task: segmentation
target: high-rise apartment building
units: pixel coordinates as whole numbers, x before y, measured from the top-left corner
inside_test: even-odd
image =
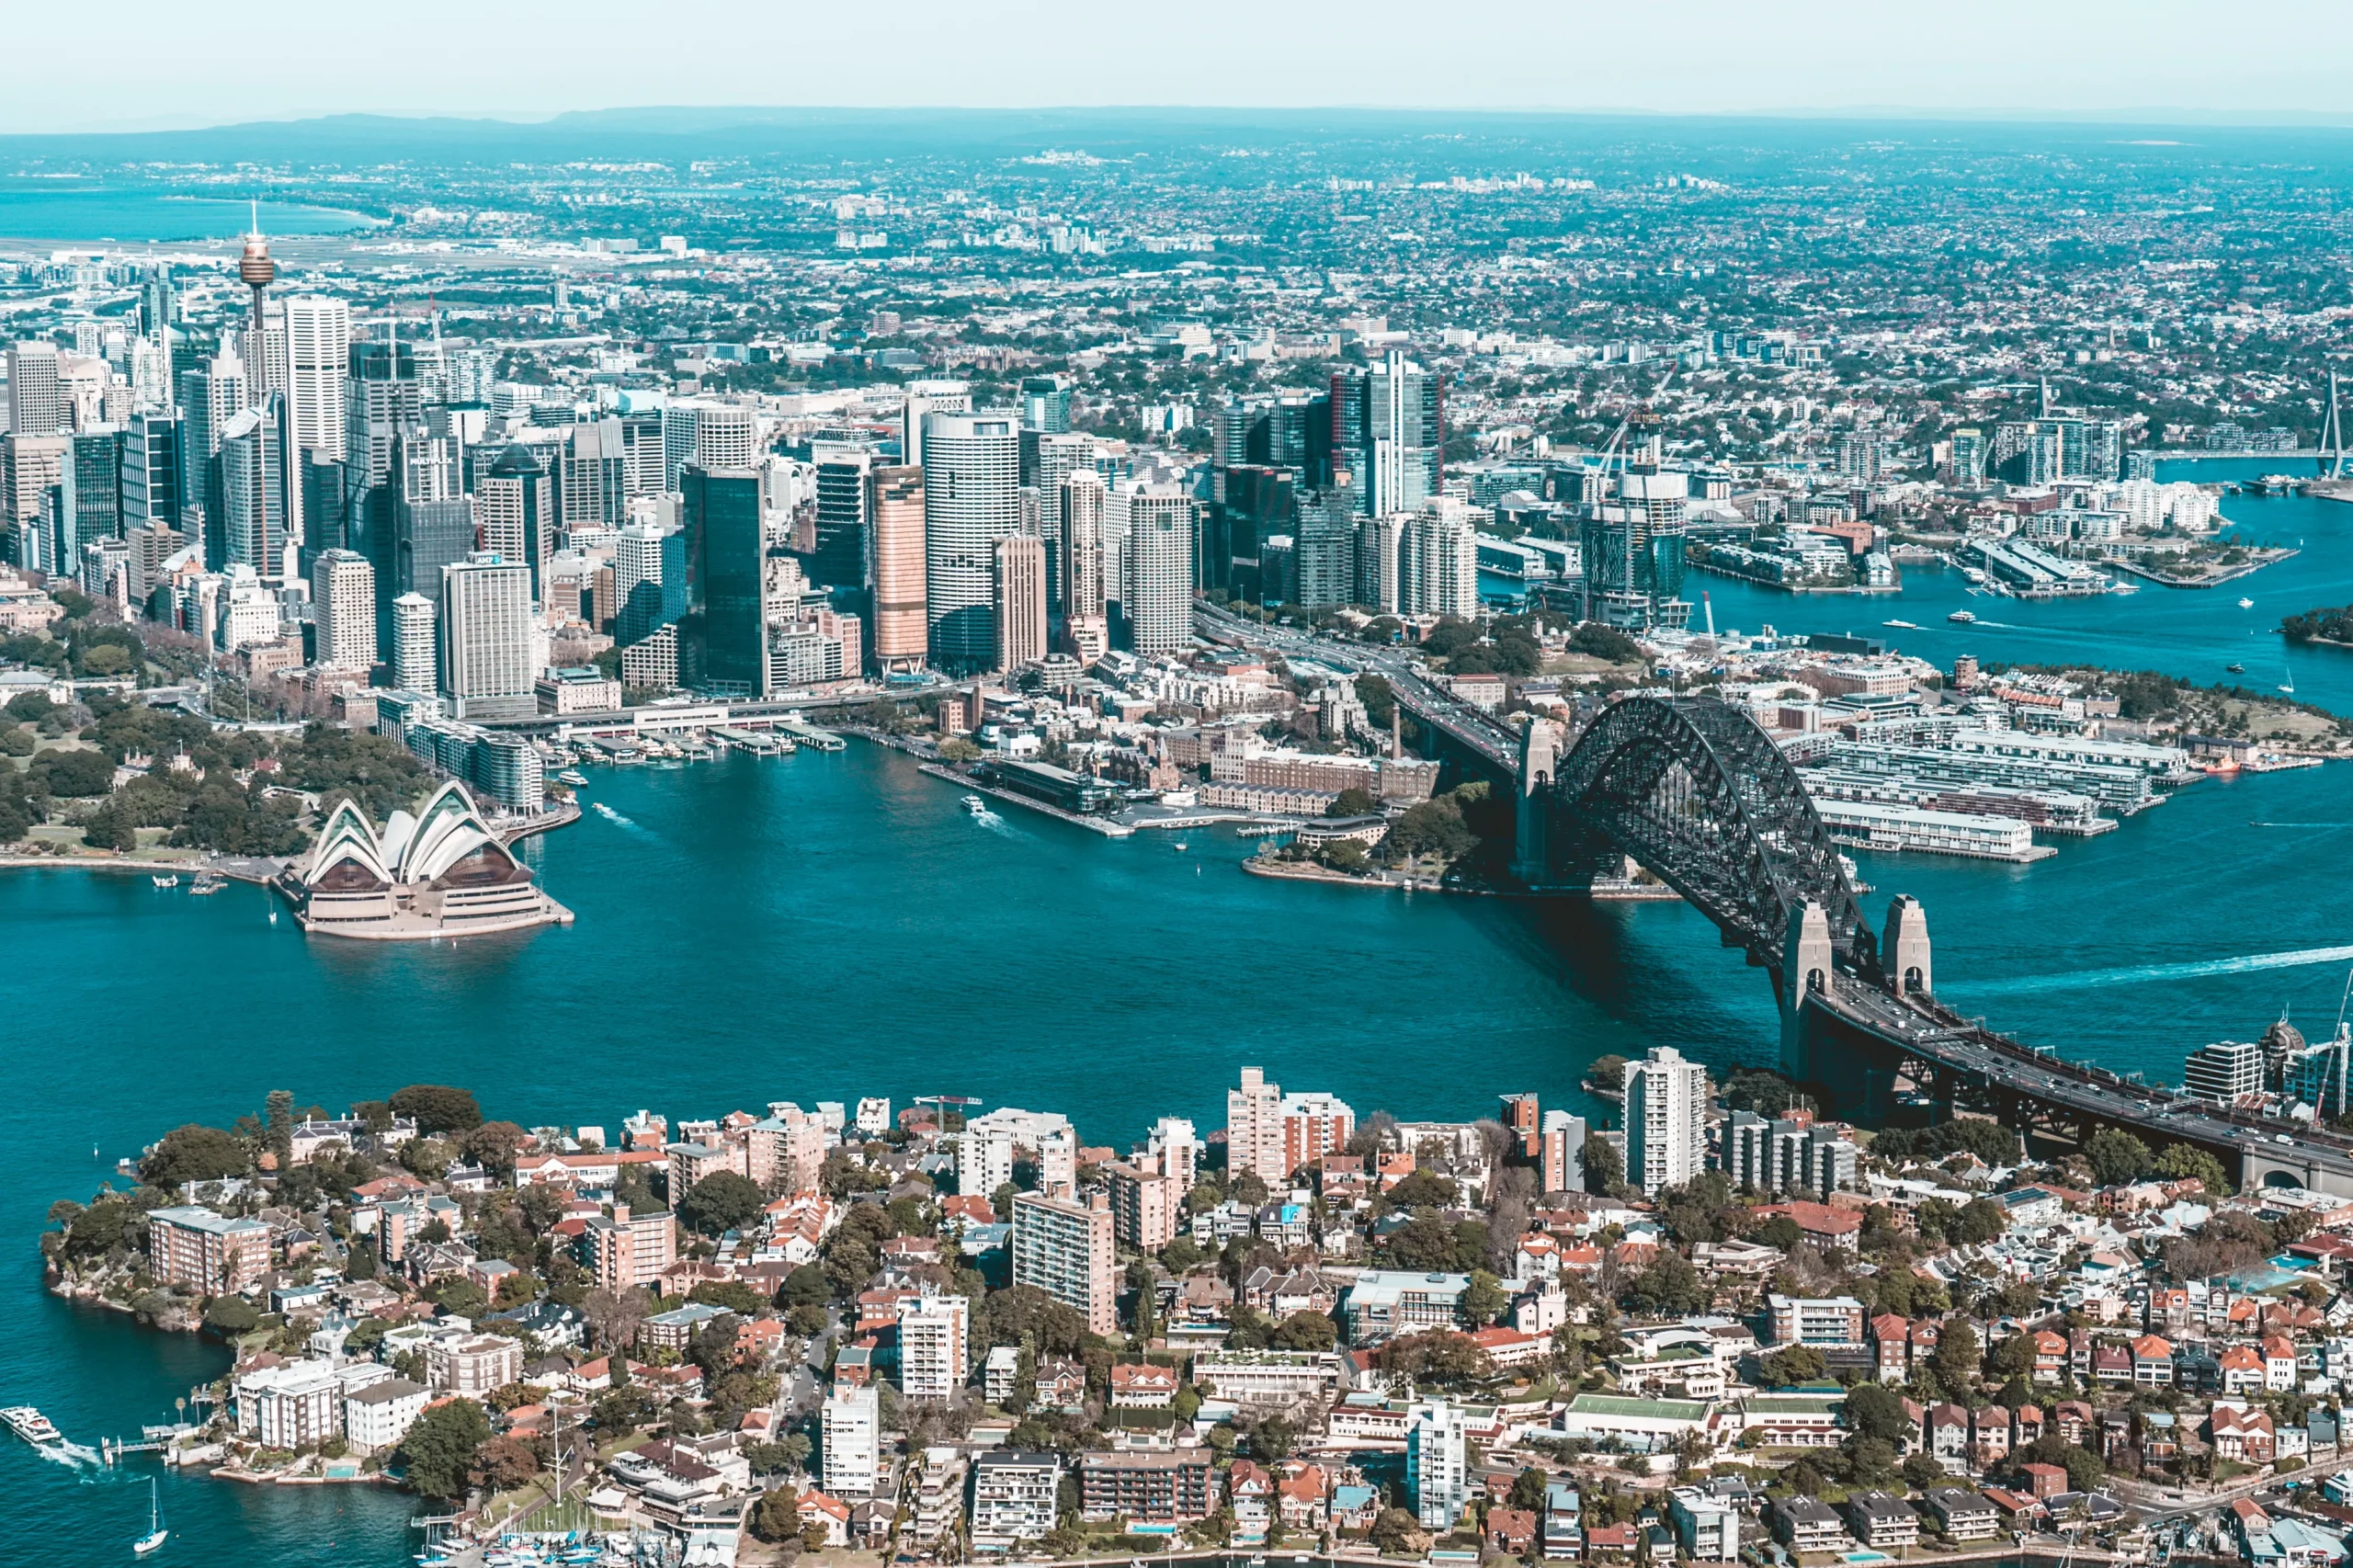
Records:
[[[1475,619],[1478,613],[1476,534],[1465,503],[1454,497],[1435,497],[1410,518],[1404,533],[1409,546],[1409,567],[1401,574],[1407,613]]]
[[[1262,1068],[1243,1068],[1240,1087],[1228,1091],[1227,1153],[1229,1171],[1255,1173],[1271,1187],[1288,1182],[1294,1172],[1344,1148],[1354,1132],[1353,1111],[1332,1095],[1318,1093],[1284,1095],[1279,1086],[1267,1082]]]
[[[327,297],[297,295],[283,301],[287,360],[287,389],[294,446],[298,451],[321,453],[335,462],[344,460],[347,435],[346,403],[351,343],[349,310],[346,301]]]
[[[902,1392],[909,1399],[949,1401],[969,1378],[969,1299],[960,1294],[939,1295],[926,1292],[900,1299],[897,1320]]]
[[[1153,1167],[1148,1155],[1146,1163],[1114,1162],[1104,1169],[1117,1240],[1124,1245],[1155,1254],[1174,1241],[1189,1188],[1178,1186],[1174,1178]]]
[[[767,695],[768,665],[765,606],[766,563],[759,475],[750,469],[715,470],[690,463],[681,475],[688,598],[681,624],[681,676],[688,684],[716,695],[758,697]]]
[[[314,662],[321,669],[357,673],[362,676],[376,663],[378,644],[374,572],[366,557],[349,550],[335,549],[319,552],[313,566],[312,587],[316,641]]]
[[[1092,1333],[1108,1335],[1118,1332],[1115,1225],[1106,1199],[1097,1194],[1089,1204],[1025,1192],[1013,1199],[1012,1276],[1014,1284],[1032,1286],[1083,1313]]]
[[[532,717],[537,711],[533,628],[535,606],[529,568],[487,551],[444,568],[441,612],[443,685],[458,719]]]
[[[609,1215],[599,1214],[585,1221],[591,1271],[598,1288],[616,1292],[658,1285],[663,1273],[676,1259],[676,1238],[673,1216],[665,1210],[634,1214],[627,1204],[614,1203]]]
[[[1699,1063],[1686,1061],[1674,1047],[1653,1047],[1643,1060],[1628,1063],[1625,1074],[1626,1179],[1650,1197],[1665,1188],[1683,1186],[1703,1171],[1706,1149],[1705,1115],[1708,1093],[1705,1069]]]
[[[30,437],[53,437],[68,427],[67,404],[61,387],[58,350],[53,344],[40,340],[24,340],[12,345],[7,352],[9,434]]]
[[[1009,671],[1043,659],[1047,652],[1046,560],[1043,543],[1036,538],[1016,535],[994,541],[993,612],[996,640],[995,668]]]
[[[390,660],[392,683],[394,688],[428,694],[439,690],[438,617],[434,600],[411,591],[395,597],[391,608],[392,643]]]
[[[928,651],[926,526],[923,469],[912,466],[873,468],[868,472],[872,594],[871,636],[874,659],[878,668],[890,672],[912,671],[922,665]]]
[[[1432,1532],[1450,1532],[1468,1506],[1471,1484],[1466,1411],[1440,1398],[1415,1403],[1411,1410],[1407,1434],[1406,1481],[1418,1523]]]
[[[1067,1119],[1057,1113],[1037,1113],[1015,1108],[1004,1108],[970,1119],[956,1137],[955,1164],[959,1193],[990,1198],[1013,1180],[1017,1152],[1027,1151],[1037,1163],[1040,1188],[1051,1197],[1069,1198],[1075,1192],[1075,1133]]]
[[[1134,652],[1148,658],[1178,653],[1189,644],[1198,502],[1180,486],[1173,483],[1131,483],[1117,487],[1125,523],[1121,552],[1123,567],[1121,603]]]
[[[1100,475],[1090,469],[1070,473],[1058,488],[1064,648],[1084,665],[1091,665],[1108,650],[1108,595],[1105,575],[1104,525],[1108,491]]]
[[[875,1491],[880,1456],[879,1391],[870,1383],[835,1382],[821,1405],[821,1463],[824,1490],[834,1497],[867,1497]]]
[[[1017,425],[1010,415],[931,414],[923,417],[926,615],[932,662],[946,669],[962,672],[990,667],[998,651],[994,612],[996,541],[1021,533],[1020,443]]]

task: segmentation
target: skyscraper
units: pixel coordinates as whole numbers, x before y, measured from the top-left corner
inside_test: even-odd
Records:
[[[1674,1047],[1653,1047],[1643,1061],[1629,1063],[1624,1074],[1624,1109],[1627,1180],[1650,1197],[1665,1188],[1683,1186],[1702,1172],[1706,1149],[1705,1113],[1708,1095],[1706,1074],[1701,1064],[1685,1061]]]
[[[232,417],[221,429],[219,455],[221,510],[217,521],[223,566],[245,565],[264,583],[284,585],[289,568],[289,550],[300,536],[300,499],[289,482],[285,398],[274,392]]]
[[[1085,665],[1091,665],[1108,649],[1108,598],[1105,575],[1104,525],[1108,489],[1100,476],[1090,469],[1071,473],[1059,487],[1060,563],[1063,574],[1062,602],[1066,649]]]
[[[347,301],[330,297],[296,295],[283,301],[288,372],[287,387],[295,449],[303,453],[320,453],[338,462],[345,458],[347,429],[346,401],[351,344],[349,312]]]
[[[1597,502],[1580,528],[1585,576],[1585,619],[1636,631],[1663,627],[1678,630],[1687,623],[1691,606],[1680,597],[1685,567],[1685,537],[1688,503],[1689,475],[1637,461],[1619,476],[1617,497]]]
[[[60,382],[57,349],[53,344],[40,340],[27,340],[15,343],[6,353],[9,375],[8,429],[11,434],[45,437],[60,433],[66,426],[65,406]]]
[[[1176,484],[1124,482],[1120,487],[1127,515],[1121,602],[1135,653],[1146,656],[1162,656],[1181,651],[1190,641],[1190,613],[1199,506],[1192,495]]]
[[[314,561],[311,580],[316,637],[313,661],[320,669],[365,674],[377,661],[378,640],[373,569],[365,557],[349,550],[331,549],[320,552]]]
[[[815,472],[814,547],[802,557],[802,569],[812,585],[835,591],[835,604],[864,615],[870,613],[866,599],[870,557],[870,474],[877,460],[872,448],[847,443],[816,442],[812,445],[811,460]]]
[[[1417,1521],[1428,1531],[1450,1532],[1469,1505],[1471,1479],[1468,1469],[1467,1412],[1440,1397],[1413,1404],[1407,1437],[1406,1478]]]
[[[525,442],[508,444],[477,482],[476,501],[482,546],[511,562],[520,562],[529,569],[535,603],[545,604],[545,574],[556,530],[552,482],[534,449]]]
[[[686,606],[686,551],[684,531],[648,524],[631,524],[616,536],[613,566],[616,606],[611,633],[620,646],[631,646],[680,619]]]
[[[122,432],[119,490],[124,529],[159,525],[177,528],[180,516],[181,460],[178,447],[182,422],[171,414],[142,413],[132,415]]]
[[[1379,367],[1336,389],[1335,420],[1356,449],[1358,471],[1366,477],[1370,509],[1375,514],[1414,511],[1442,489],[1445,427],[1442,378],[1412,362],[1402,350],[1392,349]]]
[[[1294,538],[1299,604],[1307,609],[1342,606],[1354,602],[1357,588],[1356,547],[1361,496],[1350,489],[1330,487],[1303,498],[1299,505]]]
[[[184,517],[191,508],[201,508],[204,518],[203,556],[209,570],[221,570],[226,560],[226,539],[220,523],[223,508],[219,458],[223,430],[233,417],[248,406],[247,369],[231,343],[224,342],[220,352],[181,378],[185,426],[182,434],[183,482],[181,491]]]
[[[535,608],[529,569],[520,562],[508,562],[494,552],[483,551],[443,568],[442,631],[442,682],[458,718],[530,718],[536,711],[532,626]]]
[[[1042,659],[1047,652],[1046,570],[1044,545],[1037,539],[1017,535],[997,540],[994,546],[993,611],[996,636],[995,667],[1009,671]]]
[[[123,528],[120,497],[122,433],[117,429],[82,430],[68,437],[70,447],[61,468],[54,533],[49,555],[58,572],[78,572],[84,547],[119,537]]]
[[[434,601],[420,593],[407,592],[394,599],[390,609],[392,636],[390,664],[392,684],[396,688],[427,694],[439,690],[438,619]]]
[[[1026,377],[1021,385],[1021,423],[1026,429],[1046,434],[1067,432],[1071,428],[1072,391],[1060,375],[1050,375]]]
[[[919,466],[874,468],[868,475],[873,606],[870,620],[874,658],[879,668],[892,673],[920,668],[927,651],[926,559],[924,473]]]
[[[758,473],[749,469],[712,470],[692,463],[681,473],[688,600],[680,625],[681,676],[686,683],[717,695],[760,696],[767,694],[767,667],[765,607],[765,547]]]
[[[926,610],[932,661],[947,670],[968,671],[987,667],[997,651],[993,617],[995,541],[1021,532],[1018,432],[1010,415],[931,413],[923,417]]]

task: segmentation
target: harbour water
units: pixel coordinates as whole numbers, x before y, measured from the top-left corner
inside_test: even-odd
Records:
[[[2071,600],[2029,600],[1973,594],[1958,570],[1905,565],[1900,594],[1793,595],[1706,573],[1687,577],[1686,596],[1710,595],[1717,627],[1753,633],[1767,623],[1784,632],[1845,632],[1877,638],[1949,668],[1957,653],[2015,663],[2097,662],[2112,668],[2157,670],[2202,685],[2240,683],[2265,695],[2292,684],[2298,699],[2353,716],[2353,650],[2289,646],[2276,631],[2283,617],[2314,608],[2353,603],[2353,505],[2303,497],[2230,494],[2222,497],[2222,515],[2256,542],[2302,548],[2298,555],[2218,587],[2179,590],[2140,582],[2138,593]],[[2308,457],[2161,463],[2160,480],[2244,480],[2272,472],[2310,475],[2314,464]],[[1945,618],[1962,608],[1979,617],[1974,625],[1951,625]],[[1919,630],[1885,628],[1889,618],[1916,622]]]
[[[1222,832],[1113,841],[1007,806],[981,820],[905,757],[860,744],[843,753],[593,771],[594,812],[529,848],[577,926],[453,946],[336,944],[268,920],[266,894],[241,884],[204,900],[133,877],[61,869],[0,870],[0,997],[13,1178],[0,1193],[0,1403],[37,1403],[80,1443],[166,1417],[174,1396],[222,1366],[221,1349],[55,1301],[39,1289],[33,1243],[51,1199],[86,1197],[115,1160],[185,1119],[227,1122],[278,1086],[331,1109],[415,1080],[466,1084],[495,1116],[612,1126],[639,1106],[692,1114],[792,1099],[955,1094],[1068,1112],[1087,1142],[1125,1143],[1164,1112],[1222,1125],[1222,1089],[1241,1065],[1405,1116],[1481,1116],[1509,1090],[1596,1113],[1574,1086],[1593,1056],[1670,1043],[1715,1066],[1771,1060],[1776,1036],[1769,986],[1680,904],[1597,906],[1378,892],[1241,876],[1251,845]],[[2353,949],[2353,804],[2343,767],[2198,783],[2155,810],[2035,866],[1862,856],[1872,910],[1901,891],[1926,900],[1940,993],[2034,1043],[2167,1080],[2203,1040],[2250,1036],[2284,1009],[2315,1033],[2334,1020]],[[411,1499],[366,1488],[258,1488],[166,1475],[172,1555],[202,1562],[393,1565],[404,1560]],[[145,1522],[145,1460],[114,1472],[49,1460],[0,1438],[0,1556],[72,1565],[119,1561]],[[2318,515],[2284,609],[2353,599],[2352,507]],[[2065,609],[2122,630],[2163,591]],[[2167,668],[2168,638],[2153,632],[2121,663]],[[2340,510],[2331,557],[2311,547]],[[1810,602],[1772,597],[1777,624]],[[2245,591],[2268,605],[2268,573]]]
[[[246,232],[253,219],[246,193],[233,190],[219,199],[151,187],[103,185],[94,181],[0,179],[0,236],[72,244],[160,243],[232,238]],[[377,221],[358,212],[263,199],[259,208],[263,232],[275,235],[336,234],[369,227]]]

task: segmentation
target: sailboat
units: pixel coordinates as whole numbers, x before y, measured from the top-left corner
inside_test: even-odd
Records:
[[[151,1477],[151,1530],[133,1543],[134,1553],[139,1556],[148,1555],[161,1547],[168,1537],[168,1531],[161,1518],[159,1495],[155,1480]]]

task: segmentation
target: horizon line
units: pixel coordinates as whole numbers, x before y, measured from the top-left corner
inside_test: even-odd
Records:
[[[337,121],[372,120],[395,125],[477,125],[525,129],[551,127],[567,119],[644,114],[792,116],[812,115],[877,116],[909,112],[982,116],[1264,115],[1357,114],[1410,119],[1437,116],[1475,120],[1539,118],[1570,120],[1632,119],[1665,122],[1896,122],[1924,124],[2040,124],[2130,129],[2234,130],[2353,130],[2353,109],[2254,108],[2148,105],[2075,109],[1999,106],[1927,106],[1897,104],[1759,107],[1700,110],[1679,108],[1331,102],[1231,104],[1192,103],[979,105],[945,103],[853,104],[733,104],[642,103],[545,110],[300,110],[205,121],[172,117],[32,131],[0,130],[0,142],[186,134]]]

